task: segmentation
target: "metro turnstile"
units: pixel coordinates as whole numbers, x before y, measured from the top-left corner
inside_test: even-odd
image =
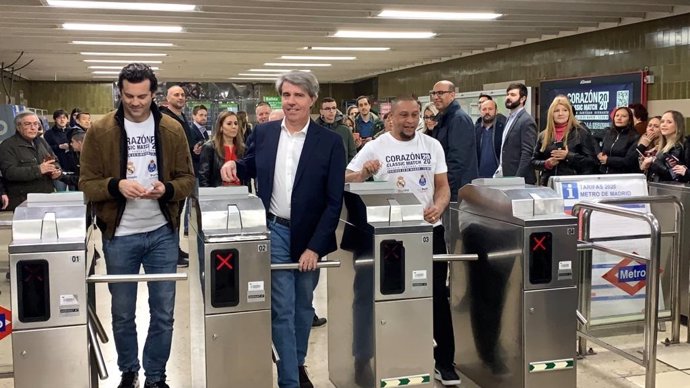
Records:
[[[12,225],[12,241],[9,245],[13,319],[13,355],[15,388],[65,387],[78,388],[89,388],[90,361],[88,344],[85,272],[86,268],[86,206],[81,192],[53,194],[29,194],[26,201],[16,208]]]
[[[551,189],[527,185],[522,178],[501,178],[497,179],[479,179],[461,189],[459,195],[461,202],[455,210],[459,223],[454,246],[458,252],[479,254],[479,261],[451,264],[451,306],[456,342],[456,365],[461,372],[480,386],[487,388],[576,388],[575,358],[578,260],[576,218],[564,214],[563,200]]]
[[[690,238],[680,238],[680,304],[681,320],[688,326],[689,309],[690,301],[687,299],[690,292],[689,276],[690,272]],[[683,223],[686,229],[690,224],[690,185],[676,182],[650,182],[648,185],[650,195],[672,195],[678,199],[685,209]],[[664,203],[662,204],[651,204],[651,211],[659,221],[663,230],[673,229],[675,214],[675,208]],[[662,258],[668,257],[672,253],[670,241],[662,239]],[[662,278],[662,288],[664,286]]]
[[[190,269],[190,315],[192,362],[192,386],[202,388],[271,387],[273,383],[271,355],[270,254],[269,232],[266,225],[266,214],[260,199],[248,194],[246,186],[236,187],[200,188],[191,211],[189,237]]]
[[[432,300],[432,227],[423,221],[423,206],[412,193],[395,193],[394,188],[382,182],[347,184],[344,194],[344,203],[337,232],[339,250],[329,256],[343,263],[340,269],[328,276],[328,360],[330,381],[338,388],[362,387],[367,388],[409,385],[431,388],[434,368],[433,349]]]

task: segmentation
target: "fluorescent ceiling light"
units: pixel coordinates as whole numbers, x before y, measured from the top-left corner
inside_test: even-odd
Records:
[[[284,73],[297,69],[249,69],[248,71],[252,72],[256,72],[273,73],[273,72],[278,73]],[[311,70],[306,69],[302,69],[298,71],[307,72],[311,72]]]
[[[183,32],[183,28],[180,26],[165,26],[143,25],[113,24],[74,23],[63,23],[62,27],[67,30],[90,31],[122,32],[140,32],[163,33],[178,33]]]
[[[391,49],[388,47],[338,47],[316,46],[308,46],[303,48],[304,50],[327,51],[387,51]]]
[[[277,79],[274,77],[269,78],[267,77],[232,77],[227,79],[232,80],[261,80],[270,81],[274,81]]]
[[[118,2],[96,1],[80,1],[58,0],[46,0],[47,5],[52,7],[69,8],[94,9],[127,10],[150,11],[181,12],[191,12],[196,10],[196,6],[188,4],[157,3],[133,2]]]
[[[83,62],[88,63],[111,63],[126,64],[135,63],[156,64],[160,64],[164,63],[162,61],[152,60],[133,60],[135,59],[129,60],[112,60],[104,59],[106,60],[96,59],[89,59],[87,60],[83,60]]]
[[[108,76],[106,75],[95,75],[91,77],[95,79],[111,79],[113,80],[117,78],[117,76],[113,75]]]
[[[138,57],[157,57],[168,56],[164,53],[115,53],[95,52],[82,52],[79,54],[86,56],[115,56]]]
[[[352,30],[339,30],[332,36],[342,38],[387,39],[426,39],[435,37],[437,33],[420,31],[419,32],[399,31],[374,31]]]
[[[88,69],[99,70],[120,70],[124,67],[120,66],[88,66]],[[159,67],[154,67],[149,67],[153,70],[159,70]]]
[[[260,77],[270,77],[277,78],[282,75],[278,73],[277,74],[259,73],[238,73],[238,76]]]
[[[117,71],[93,71],[92,74],[118,74],[121,72]]]
[[[154,47],[168,47],[175,46],[171,43],[158,43],[136,42],[119,42],[109,41],[111,42],[105,41],[72,41],[71,44],[84,45],[88,45],[111,46],[131,46]]]
[[[280,59],[289,60],[346,60],[356,60],[358,57],[350,56],[304,56],[288,55],[284,55],[280,57]]]
[[[331,65],[332,64],[316,63],[264,63],[264,66],[269,66],[276,67],[274,66],[285,67],[330,67]]]
[[[381,18],[398,19],[429,20],[452,20],[475,21],[483,21],[494,20],[504,15],[495,13],[463,12],[437,12],[385,10],[380,13],[377,16]]]

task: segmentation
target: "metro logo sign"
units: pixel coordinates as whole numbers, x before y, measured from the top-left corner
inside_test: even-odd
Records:
[[[0,340],[1,340],[10,335],[12,331],[11,318],[11,311],[4,308],[4,307],[0,306]]]
[[[634,260],[629,258],[625,258],[601,277],[631,296],[636,294],[646,286],[646,282],[647,268],[646,264],[640,264]]]

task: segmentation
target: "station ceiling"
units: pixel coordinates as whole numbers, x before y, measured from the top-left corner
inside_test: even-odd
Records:
[[[0,0],[0,60],[8,66],[24,51],[15,67],[34,61],[18,72],[21,77],[31,80],[106,80],[113,75],[93,72],[118,71],[107,67],[123,66],[117,60],[159,61],[157,73],[162,80],[177,80],[227,82],[232,78],[239,82],[244,78],[260,79],[283,69],[311,69],[322,82],[351,82],[391,71],[499,49],[686,13],[690,12],[690,2],[686,0],[395,0],[260,0],[244,1],[222,0],[146,0],[157,4],[154,11],[57,7],[48,5],[48,0]],[[365,37],[377,32],[426,32],[436,34],[427,39],[357,38],[335,37],[338,31],[365,31]],[[420,11],[434,11],[443,13],[428,20],[383,18],[378,15],[384,10],[412,11],[413,17],[421,17]],[[440,20],[458,12],[502,14],[492,21]],[[128,25],[156,27],[181,27],[182,32],[124,32]],[[65,23],[115,25],[114,31],[103,31],[109,27],[101,26],[95,31],[65,29]],[[389,48],[385,51],[319,51],[306,47]],[[357,58],[352,60],[283,59],[283,56],[346,56]],[[163,11],[163,3],[190,3],[196,7],[190,11]],[[168,46],[139,46],[140,43],[164,43]],[[106,45],[110,41],[127,45]],[[100,53],[109,55],[86,55],[81,53]],[[139,54],[166,54],[147,57]],[[73,41],[92,42],[77,45]]]

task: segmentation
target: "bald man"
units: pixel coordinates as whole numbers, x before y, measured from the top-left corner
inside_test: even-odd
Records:
[[[192,131],[187,119],[183,111],[186,104],[186,94],[183,88],[178,85],[175,85],[168,88],[166,98],[167,104],[160,106],[160,112],[169,116],[176,120],[183,128],[186,136],[193,162],[194,172],[198,171],[199,159],[199,153],[194,152],[195,144],[190,144]],[[178,267],[188,267],[189,263],[188,254],[180,248],[178,251]],[[184,226],[185,234],[187,234],[188,224],[188,209],[184,218]],[[182,205],[179,209],[182,210]]]
[[[281,109],[275,109],[277,110],[272,110],[269,115],[267,121],[271,121],[282,120],[285,116],[284,111]]]
[[[436,83],[430,93],[431,101],[439,111],[437,124],[432,134],[442,145],[445,153],[448,170],[448,178],[451,190],[451,201],[457,201],[458,191],[461,187],[478,177],[478,162],[474,124],[469,115],[463,111],[459,104],[455,99],[455,86],[451,81],[443,80]]]

